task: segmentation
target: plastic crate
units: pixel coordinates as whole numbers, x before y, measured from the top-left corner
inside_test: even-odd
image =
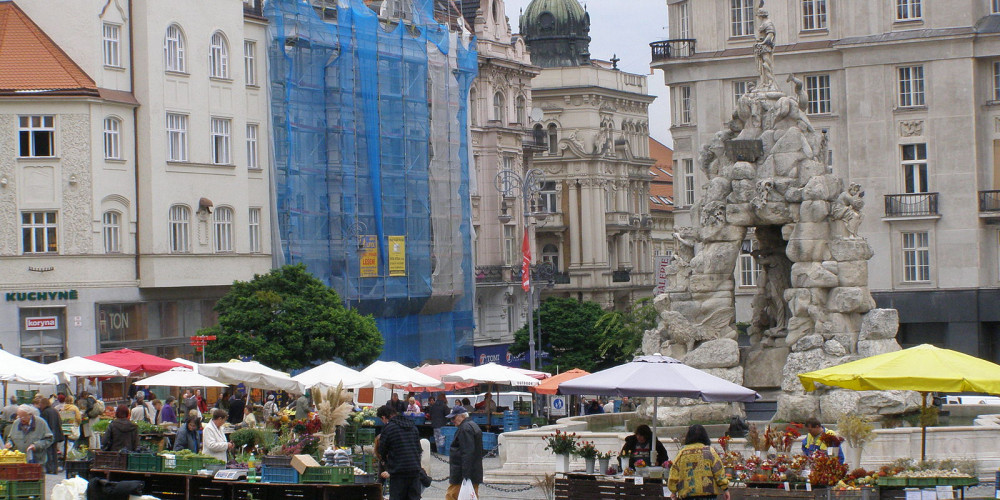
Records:
[[[356,438],[356,444],[361,445],[370,445],[374,443],[375,437],[375,429],[370,427],[362,427],[357,430]]]
[[[269,455],[262,458],[261,464],[265,466],[284,467],[291,467],[291,463],[292,457],[287,455]]]
[[[955,487],[959,487],[974,486],[979,484],[978,478],[972,477],[961,477],[957,478],[951,477],[953,478],[937,478],[938,480],[937,485],[950,485]]]
[[[498,446],[498,436],[496,433],[488,432],[482,432],[483,450],[488,451],[495,450]]]
[[[489,417],[485,414],[479,413],[471,413],[469,417],[475,424],[482,425],[486,425]]]
[[[13,499],[22,499],[41,498],[43,494],[44,481],[12,481],[7,483],[7,494],[6,498]]]
[[[167,454],[161,456],[162,461],[161,470],[162,472],[182,474],[196,474],[202,469],[211,464],[222,464],[225,462],[212,458],[190,456],[179,456]]]
[[[41,464],[0,464],[0,480],[9,481],[36,481],[44,479],[43,469]]]
[[[289,467],[267,466],[262,467],[261,482],[266,483],[299,483],[299,473],[293,468]]]
[[[938,483],[938,478],[930,477],[926,478],[908,478],[907,483],[908,486],[929,487],[936,486]]]
[[[450,447],[452,442],[454,438],[454,434],[450,435],[443,435],[443,445],[438,449],[438,453],[445,456],[450,456]]]
[[[422,414],[418,415],[405,415],[408,419],[412,421],[415,425],[421,425],[425,424],[426,420],[426,416]]]
[[[374,456],[369,454],[357,454],[351,456],[351,462],[354,467],[357,467],[372,475],[375,471],[374,464]]]
[[[307,467],[304,472],[299,476],[299,483],[339,484],[350,484],[354,483],[354,476],[353,467],[320,466],[318,467]]]
[[[452,437],[456,434],[457,430],[457,427],[448,425],[450,426],[445,426],[440,428],[440,431],[443,436],[448,437]]]
[[[5,455],[0,455],[0,464],[23,464],[27,462],[27,455],[23,454],[18,455],[9,454]]]
[[[33,390],[17,390],[15,394],[19,405],[22,404],[32,404],[37,391]]]
[[[354,475],[354,484],[373,484],[377,482],[377,476],[374,474],[368,474],[360,475]]]
[[[64,463],[65,475],[66,479],[70,479],[76,476],[78,476],[86,480],[90,480],[90,470],[94,460],[83,460],[79,461],[67,461]]]
[[[146,472],[160,472],[162,461],[159,455],[151,454],[147,454],[135,453],[127,455],[127,468],[129,471]]]
[[[95,451],[95,457],[94,462],[91,468],[98,470],[127,470],[128,464],[128,455],[116,452],[100,451]]]
[[[907,482],[907,478],[903,477],[884,476],[878,478],[877,482],[879,486],[897,486],[899,487],[906,486]]]

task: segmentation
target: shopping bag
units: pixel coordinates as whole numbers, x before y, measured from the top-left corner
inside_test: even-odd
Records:
[[[465,479],[462,483],[461,488],[458,495],[457,500],[478,500],[475,490],[472,483],[470,479]]]

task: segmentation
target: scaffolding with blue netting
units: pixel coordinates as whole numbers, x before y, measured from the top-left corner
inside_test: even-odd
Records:
[[[361,0],[270,0],[264,12],[269,19],[269,52],[275,175],[274,185],[278,236],[284,263],[305,263],[310,272],[335,289],[347,306],[374,316],[386,342],[382,358],[413,366],[425,360],[461,361],[472,358],[473,292],[468,158],[467,107],[469,89],[478,69],[473,36],[451,30],[433,18],[433,0],[384,0],[378,13]]]

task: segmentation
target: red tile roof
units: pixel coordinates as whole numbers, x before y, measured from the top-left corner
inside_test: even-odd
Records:
[[[42,94],[47,95],[98,95],[98,90],[94,81],[12,1],[0,1],[0,95]]]
[[[649,193],[650,198],[649,202],[651,211],[672,211],[674,207],[673,202],[673,192],[672,149],[650,137],[650,157],[657,161],[649,170],[652,177]],[[669,204],[666,200],[670,200]]]

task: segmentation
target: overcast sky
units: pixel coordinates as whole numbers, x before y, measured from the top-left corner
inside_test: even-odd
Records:
[[[639,74],[648,75],[649,93],[658,97],[649,107],[650,121],[650,136],[670,146],[668,93],[660,70],[650,75],[649,65],[651,58],[649,43],[668,38],[667,27],[667,8],[665,0],[586,0],[580,2],[586,6],[591,18],[590,43],[591,58],[609,60],[615,54],[620,58],[619,67],[626,71]],[[519,12],[528,6],[532,0],[504,0],[513,33],[519,32]]]

